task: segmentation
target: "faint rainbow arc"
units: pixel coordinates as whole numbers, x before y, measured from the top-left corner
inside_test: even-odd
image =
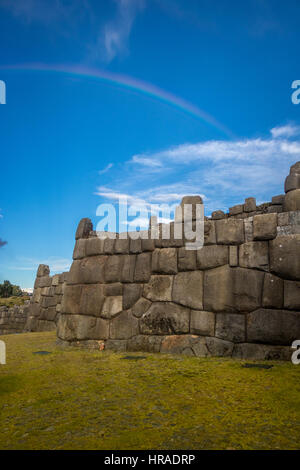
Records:
[[[0,66],[0,70],[34,71],[47,72],[51,72],[69,75],[98,79],[136,91],[148,96],[152,97],[179,109],[193,116],[206,122],[225,134],[227,137],[234,138],[233,132],[208,113],[182,98],[177,96],[150,83],[122,74],[118,74],[104,70],[82,66],[58,65],[51,65],[40,63],[28,63],[23,64]]]

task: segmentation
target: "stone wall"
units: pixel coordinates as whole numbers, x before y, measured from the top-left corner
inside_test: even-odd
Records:
[[[25,329],[28,331],[48,331],[55,330],[61,308],[61,302],[65,284],[67,273],[57,274],[51,277],[50,274],[49,266],[45,265],[39,265],[32,298],[30,302],[28,316]]]
[[[3,335],[15,333],[20,333],[24,331],[26,322],[28,317],[30,305],[28,300],[21,306],[8,307],[4,306],[0,307],[0,335]]]
[[[257,207],[253,198],[247,199],[240,209],[232,209],[223,218],[215,214],[204,222],[205,244],[200,250],[185,250],[185,239],[142,239],[123,239],[118,236],[116,240],[98,238],[89,219],[82,219],[77,230],[72,265],[66,282],[57,329],[58,341],[62,344],[104,349],[181,353],[199,356],[214,356],[253,357],[259,359],[290,359],[292,341],[300,338],[300,220],[299,187],[300,161],[292,167],[286,183],[287,196],[276,196],[271,203]],[[199,197],[195,197],[188,202],[199,203]],[[171,226],[171,234],[174,234],[174,222]]]

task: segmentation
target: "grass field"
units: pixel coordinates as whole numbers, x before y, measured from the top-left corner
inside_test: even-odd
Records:
[[[270,369],[245,368],[242,361],[223,358],[202,358],[140,353],[95,352],[70,349],[61,351],[55,344],[55,334],[51,332],[1,336],[7,347],[7,365],[0,365],[0,418],[1,422],[0,449],[168,449],[300,449],[300,367],[291,363],[267,362],[274,366]],[[33,353],[40,350],[52,352],[46,356]]]

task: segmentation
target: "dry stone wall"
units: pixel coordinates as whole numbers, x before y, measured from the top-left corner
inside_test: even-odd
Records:
[[[298,194],[300,190],[300,161],[292,167],[286,183],[287,196],[277,196],[272,199],[272,203],[257,207],[253,198],[249,198],[237,209],[231,208],[227,215],[213,213],[211,219],[206,218],[204,225],[205,242],[203,248],[196,250],[185,250],[185,239],[174,239],[174,222],[171,226],[171,239],[144,239],[122,239],[98,238],[89,219],[82,219],[77,230],[72,265],[66,281],[57,330],[58,340],[60,344],[124,351],[142,351],[176,353],[200,356],[229,356],[241,358],[250,357],[260,359],[290,359],[291,353],[290,347],[293,340],[300,339],[300,207]],[[198,197],[188,201],[198,203]]]
[[[29,313],[30,306],[29,301],[25,301],[24,305],[11,307],[9,308],[5,306],[0,307],[0,335],[5,335],[15,333],[20,333],[24,331],[27,320]]]
[[[61,308],[61,304],[67,273],[57,274],[51,277],[50,274],[49,266],[45,265],[39,265],[32,298],[30,302],[28,316],[25,328],[26,331],[48,331],[55,330],[60,313]]]

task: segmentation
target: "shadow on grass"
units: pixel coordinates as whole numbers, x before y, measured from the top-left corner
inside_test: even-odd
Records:
[[[0,396],[10,393],[14,392],[21,388],[22,382],[19,376],[15,375],[8,375],[6,376],[0,376]]]

